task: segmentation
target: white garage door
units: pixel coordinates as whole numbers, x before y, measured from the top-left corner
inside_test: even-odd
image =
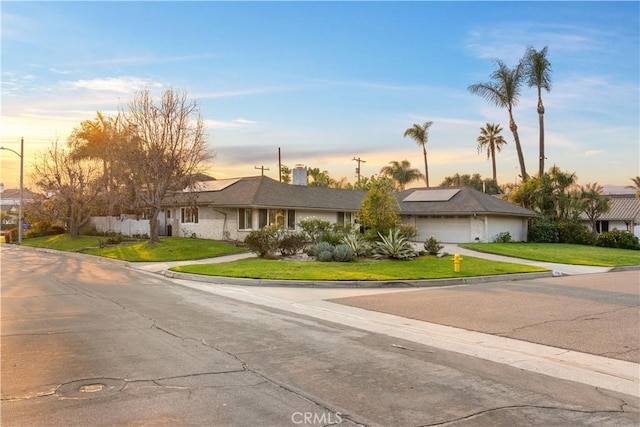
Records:
[[[470,221],[470,217],[459,217],[439,218],[419,217],[416,221],[416,225],[418,232],[417,241],[424,241],[433,235],[439,242],[452,243],[465,243],[471,241]]]

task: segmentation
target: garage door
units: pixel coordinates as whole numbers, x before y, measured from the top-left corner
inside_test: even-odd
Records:
[[[449,217],[441,218],[419,217],[416,221],[416,225],[418,232],[418,241],[424,241],[433,235],[439,242],[452,243],[463,243],[471,241],[470,222],[470,217]]]

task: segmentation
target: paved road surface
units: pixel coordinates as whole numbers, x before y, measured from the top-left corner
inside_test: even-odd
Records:
[[[178,285],[162,277],[103,262],[12,247],[1,252],[2,272],[2,425],[216,425],[261,426],[342,424],[347,425],[636,425],[640,422],[637,397],[536,373],[495,362],[333,322]]]

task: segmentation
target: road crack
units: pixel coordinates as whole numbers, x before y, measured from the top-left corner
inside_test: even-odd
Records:
[[[596,313],[590,313],[578,316],[573,318],[567,319],[554,319],[522,326],[520,327],[514,328],[508,331],[494,333],[499,336],[508,336],[513,333],[529,328],[555,323],[566,322],[571,322],[581,320],[594,320],[598,319],[592,317],[595,316],[614,313],[618,311],[629,309],[631,307],[620,307],[615,309],[614,309]]]
[[[588,414],[597,414],[620,413],[626,412],[622,408],[619,410],[584,410],[551,406],[533,405],[509,405],[500,407],[492,408],[476,412],[468,415],[445,421],[434,423],[424,424],[418,427],[444,426],[453,424],[462,421],[467,421],[486,414],[504,411],[527,409],[534,409],[577,413]]]

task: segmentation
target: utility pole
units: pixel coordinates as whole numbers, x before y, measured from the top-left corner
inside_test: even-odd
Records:
[[[279,182],[282,182],[282,170],[281,153],[281,149],[282,148],[278,147],[278,158],[279,176]]]
[[[267,170],[267,171],[270,170],[268,167],[260,166],[260,167],[258,166],[253,167],[256,169],[260,169],[261,171],[261,175],[264,176],[264,171]]]
[[[359,157],[358,158],[354,157],[352,160],[357,162],[358,164],[358,165],[356,169],[357,179],[358,183],[360,182],[361,172],[360,164],[362,163],[366,163],[367,162]]]

